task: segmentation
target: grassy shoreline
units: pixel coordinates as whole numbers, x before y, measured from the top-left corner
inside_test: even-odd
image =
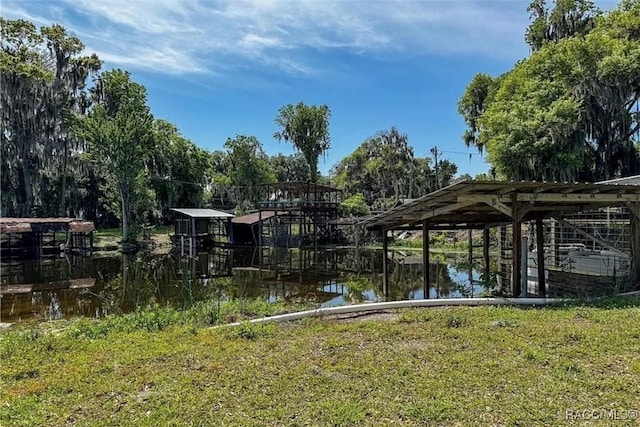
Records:
[[[99,229],[94,232],[94,244],[93,249],[98,252],[103,251],[117,251],[121,248],[120,243],[122,235],[122,230],[119,228],[114,228],[110,229]],[[154,249],[168,249],[171,247],[171,243],[169,235],[173,228],[170,226],[163,226],[159,227],[155,227],[151,230],[149,243],[151,244]]]
[[[93,334],[90,324],[73,322],[65,328],[27,327],[0,333],[1,380],[0,425],[399,425],[572,425],[576,420],[567,419],[567,410],[613,409],[639,411],[640,379],[640,310],[637,299],[621,300],[598,308],[581,306],[528,309],[497,307],[414,309],[355,319],[313,319],[277,325],[248,325],[210,329],[190,322],[144,321],[130,327],[112,328]],[[621,420],[615,425],[637,425],[637,420]],[[603,426],[603,420],[590,420]]]

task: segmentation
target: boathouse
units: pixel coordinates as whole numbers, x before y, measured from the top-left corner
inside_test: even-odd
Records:
[[[174,234],[172,238],[173,243],[181,248],[181,253],[196,254],[196,248],[203,247],[208,247],[216,245],[229,245],[232,241],[232,234],[231,220],[235,215],[225,212],[216,210],[200,208],[173,208],[169,209],[174,213]]]
[[[0,252],[2,257],[24,256],[29,257],[39,257],[51,253],[58,253],[66,250],[74,252],[91,252],[93,247],[93,234],[95,227],[93,221],[86,221],[73,218],[0,218]]]
[[[277,227],[276,216],[283,216],[287,212],[267,211],[257,212],[233,218],[231,221],[232,225],[233,244],[237,246],[253,246],[270,245],[274,243],[273,241],[264,239],[265,234],[269,235],[276,234],[278,232],[268,233],[263,233],[263,228],[270,228]],[[286,238],[288,234],[283,235]]]
[[[600,183],[499,182],[465,180],[449,186],[375,216],[362,224],[365,228],[383,233],[383,294],[389,294],[389,275],[388,240],[389,232],[400,230],[421,230],[423,237],[423,277],[426,296],[430,287],[429,232],[444,230],[482,230],[482,255],[485,274],[490,275],[489,246],[491,229],[495,231],[499,257],[497,274],[503,291],[516,297],[534,295],[545,297],[550,293],[547,279],[552,271],[558,273],[578,274],[571,262],[571,255],[578,255],[562,246],[557,227],[558,223],[589,243],[589,250],[580,255],[585,264],[600,262],[612,264],[611,270],[623,273],[607,284],[609,290],[637,288],[640,284],[640,188],[635,181],[625,180]],[[590,231],[584,227],[584,223],[593,225],[596,221],[580,219],[578,214],[590,211],[593,219],[597,215],[609,222]],[[616,231],[617,241],[603,238],[603,230]],[[583,274],[580,278],[581,283],[589,277],[607,277],[607,274]],[[611,220],[614,216],[619,222],[614,225]],[[622,248],[618,245],[621,239],[625,242]],[[534,289],[529,285],[535,283]]]

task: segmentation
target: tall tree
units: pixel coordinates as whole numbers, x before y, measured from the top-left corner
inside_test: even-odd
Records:
[[[153,118],[147,105],[146,91],[143,86],[132,81],[128,72],[117,69],[112,71],[104,72],[97,80],[93,93],[96,105],[87,117],[80,117],[76,133],[85,139],[89,146],[88,154],[93,162],[101,168],[107,180],[107,189],[119,200],[114,209],[122,222],[122,241],[128,243],[134,241],[139,230],[144,212],[148,208],[152,196],[149,189],[149,180],[146,163],[154,143]]]
[[[235,200],[238,212],[251,208],[259,201],[260,195],[260,185],[266,183],[275,182],[275,176],[269,167],[268,158],[264,152],[260,143],[254,136],[238,135],[234,138],[229,138],[224,145],[227,151],[227,159],[226,175],[233,190]]]
[[[595,20],[594,28],[587,33],[563,30],[555,37],[498,79],[474,78],[459,103],[459,110],[470,128],[462,138],[480,148],[486,147],[489,161],[503,177],[511,179],[562,180],[597,181],[640,172],[640,161],[633,137],[640,126],[640,118],[634,109],[640,94],[640,34],[639,29],[640,1],[630,0],[622,3],[617,9]],[[580,10],[590,10],[587,1],[570,3],[557,1],[555,5],[563,10],[550,12],[554,19],[571,27],[587,28],[575,23],[569,6],[579,9],[576,16],[582,16]]]
[[[7,20],[0,17],[0,29],[2,44],[0,52],[0,103],[1,107],[0,134],[2,141],[2,212],[22,216],[33,215],[35,206],[43,204],[43,198],[57,197],[57,207],[50,207],[46,215],[66,214],[66,201],[69,197],[67,186],[67,180],[71,165],[77,173],[81,172],[77,154],[83,143],[68,132],[72,122],[68,119],[76,113],[84,113],[88,105],[85,87],[87,77],[98,70],[101,64],[96,55],[80,56],[85,47],[82,42],[59,25],[43,27],[38,31],[33,23],[23,20]]]
[[[280,108],[279,112],[275,120],[276,125],[281,129],[274,134],[275,139],[291,142],[297,150],[301,152],[306,160],[310,168],[310,172],[309,179],[316,183],[318,179],[318,163],[319,157],[325,153],[330,147],[329,120],[331,114],[329,108],[325,105],[318,106],[314,105],[308,106],[301,102],[296,105],[288,104]]]

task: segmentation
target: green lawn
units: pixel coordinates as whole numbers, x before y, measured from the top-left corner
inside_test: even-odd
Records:
[[[110,248],[119,246],[122,235],[122,228],[112,228],[108,229],[99,229],[94,232],[94,248],[98,249],[105,248]],[[172,226],[157,226],[152,228],[151,233],[151,239],[158,244],[165,245],[169,245],[170,243],[168,237],[173,228]],[[142,236],[139,237],[141,240]]]
[[[614,306],[597,308],[579,306],[538,309],[476,307],[472,308],[416,309],[354,319],[313,319],[277,325],[204,328],[200,318],[188,320],[172,311],[151,315],[137,314],[100,325],[90,321],[47,325],[2,332],[0,425],[337,425],[576,425],[575,416],[635,416],[640,409],[640,311],[637,300],[618,300]],[[638,425],[639,420],[619,420],[613,425]],[[591,420],[596,425],[612,425],[611,421]]]

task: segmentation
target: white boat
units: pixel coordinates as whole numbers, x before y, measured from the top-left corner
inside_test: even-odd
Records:
[[[598,252],[588,251],[569,251],[566,257],[561,261],[560,266],[563,271],[604,276],[617,276],[630,269],[630,256],[620,253],[608,250],[603,250]]]
[[[545,252],[545,272],[547,295],[549,295],[550,282],[555,280],[570,281],[578,283],[582,283],[586,286],[590,283],[614,283],[616,278],[627,273],[630,268],[630,256],[619,252],[609,250],[591,251],[578,247],[577,250],[569,250],[566,255],[562,255],[558,266],[549,265],[550,259],[549,255]],[[538,294],[538,282],[537,251],[534,249],[528,253],[527,282],[527,289],[530,294]],[[550,269],[554,277],[550,279]]]

